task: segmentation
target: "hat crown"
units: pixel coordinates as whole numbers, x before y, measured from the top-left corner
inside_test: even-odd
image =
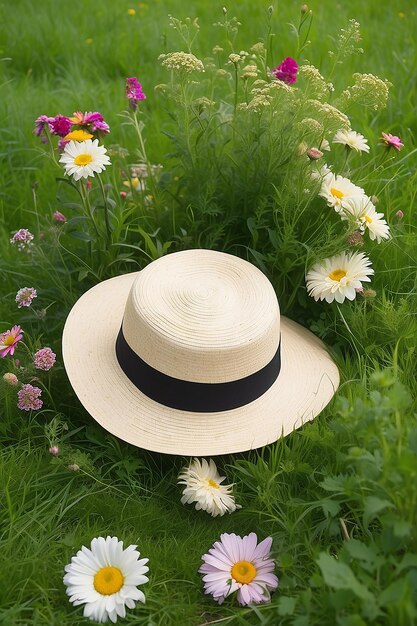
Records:
[[[155,369],[174,378],[201,383],[222,383],[241,379],[258,371],[268,364],[277,351],[280,339],[280,315],[278,302],[272,285],[263,273],[250,263],[232,255],[210,250],[190,250],[171,254],[160,258],[141,271],[133,284],[126,304],[123,322],[123,333],[128,344],[143,361]]]

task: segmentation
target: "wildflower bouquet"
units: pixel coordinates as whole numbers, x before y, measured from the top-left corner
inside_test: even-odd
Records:
[[[289,310],[295,301],[307,307],[306,292],[318,300],[343,302],[346,298],[353,300],[373,274],[370,257],[356,249],[366,245],[368,249],[391,238],[390,230],[383,213],[375,208],[383,184],[381,174],[393,154],[403,146],[399,137],[382,132],[380,145],[371,145],[361,133],[352,129],[351,115],[364,110],[376,113],[386,106],[390,83],[371,74],[354,73],[351,85],[336,88],[332,81],[340,65],[350,55],[361,52],[359,25],[354,19],[341,32],[329,57],[326,75],[303,58],[313,14],[303,6],[297,32],[298,50],[296,59],[287,56],[277,65],[278,48],[270,29],[266,37],[246,50],[237,50],[235,41],[240,23],[223,9],[223,20],[217,24],[223,33],[224,42],[213,47],[211,57],[201,60],[192,52],[199,29],[198,21],[169,19],[186,49],[161,55],[159,60],[168,73],[168,81],[155,87],[170,106],[173,123],[167,132],[174,148],[163,182],[174,202],[171,209],[177,216],[176,225],[187,238],[199,246],[220,249],[247,256],[269,274]]]

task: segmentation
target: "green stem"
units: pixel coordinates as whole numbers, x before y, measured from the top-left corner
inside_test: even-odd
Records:
[[[109,247],[111,244],[111,231],[109,218],[108,211],[108,206],[107,199],[103,183],[100,176],[98,176],[99,184],[102,192],[104,207],[104,213],[105,221],[107,236],[107,243]]]

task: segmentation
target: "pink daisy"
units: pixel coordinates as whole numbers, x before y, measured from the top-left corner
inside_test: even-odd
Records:
[[[47,124],[49,128],[49,124],[54,120],[54,118],[44,115],[40,115],[35,121],[36,126],[35,127],[34,131],[35,135],[40,136],[44,133],[44,129]]]
[[[110,132],[110,127],[104,120],[103,116],[98,112],[87,112],[83,113],[78,111],[73,113],[73,115],[70,119],[73,125],[77,125],[88,130],[93,133],[95,132],[98,134],[105,134]]]
[[[272,543],[272,538],[268,537],[258,544],[256,533],[251,533],[243,538],[234,534],[223,533],[207,554],[201,556],[204,563],[198,570],[203,574],[204,588],[206,594],[211,594],[218,603],[222,604],[225,598],[237,591],[237,600],[242,605],[249,605],[270,602],[270,592],[278,588],[278,577],[273,573],[275,565],[274,560],[270,558],[270,551]]]
[[[388,133],[382,132],[382,139],[385,144],[388,148],[392,147],[399,151],[404,145],[401,140],[400,137],[392,135]]]
[[[296,61],[290,57],[287,57],[275,68],[271,71],[277,79],[289,84],[296,82],[297,77],[298,65]]]
[[[56,361],[56,354],[48,346],[37,351],[34,356],[34,364],[36,369],[39,369],[44,371],[48,371],[52,368]]]
[[[40,388],[33,386],[30,384],[23,384],[21,389],[17,392],[18,399],[18,403],[17,405],[19,409],[28,411],[31,410],[39,410],[42,406],[43,402],[39,398],[42,392]]]
[[[17,344],[23,337],[23,331],[21,331],[21,326],[15,325],[12,329],[8,330],[0,335],[0,357],[4,357],[8,355],[8,354],[13,355]]]

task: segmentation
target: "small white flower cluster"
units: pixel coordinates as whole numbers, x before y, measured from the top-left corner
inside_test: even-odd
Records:
[[[307,83],[305,91],[309,93],[310,98],[315,98],[319,100],[323,98],[329,93],[329,89],[328,85],[318,69],[312,65],[301,65],[298,69],[298,75],[301,80],[304,79]]]
[[[158,59],[162,61],[162,66],[168,69],[190,73],[194,71],[200,72],[204,72],[205,70],[203,62],[196,57],[192,53],[188,53],[181,51],[158,55]]]
[[[383,80],[372,74],[366,74],[356,73],[352,75],[355,80],[354,84],[343,91],[338,102],[344,107],[354,104],[358,104],[376,111],[386,107],[389,94],[389,90],[392,85],[388,80]]]

